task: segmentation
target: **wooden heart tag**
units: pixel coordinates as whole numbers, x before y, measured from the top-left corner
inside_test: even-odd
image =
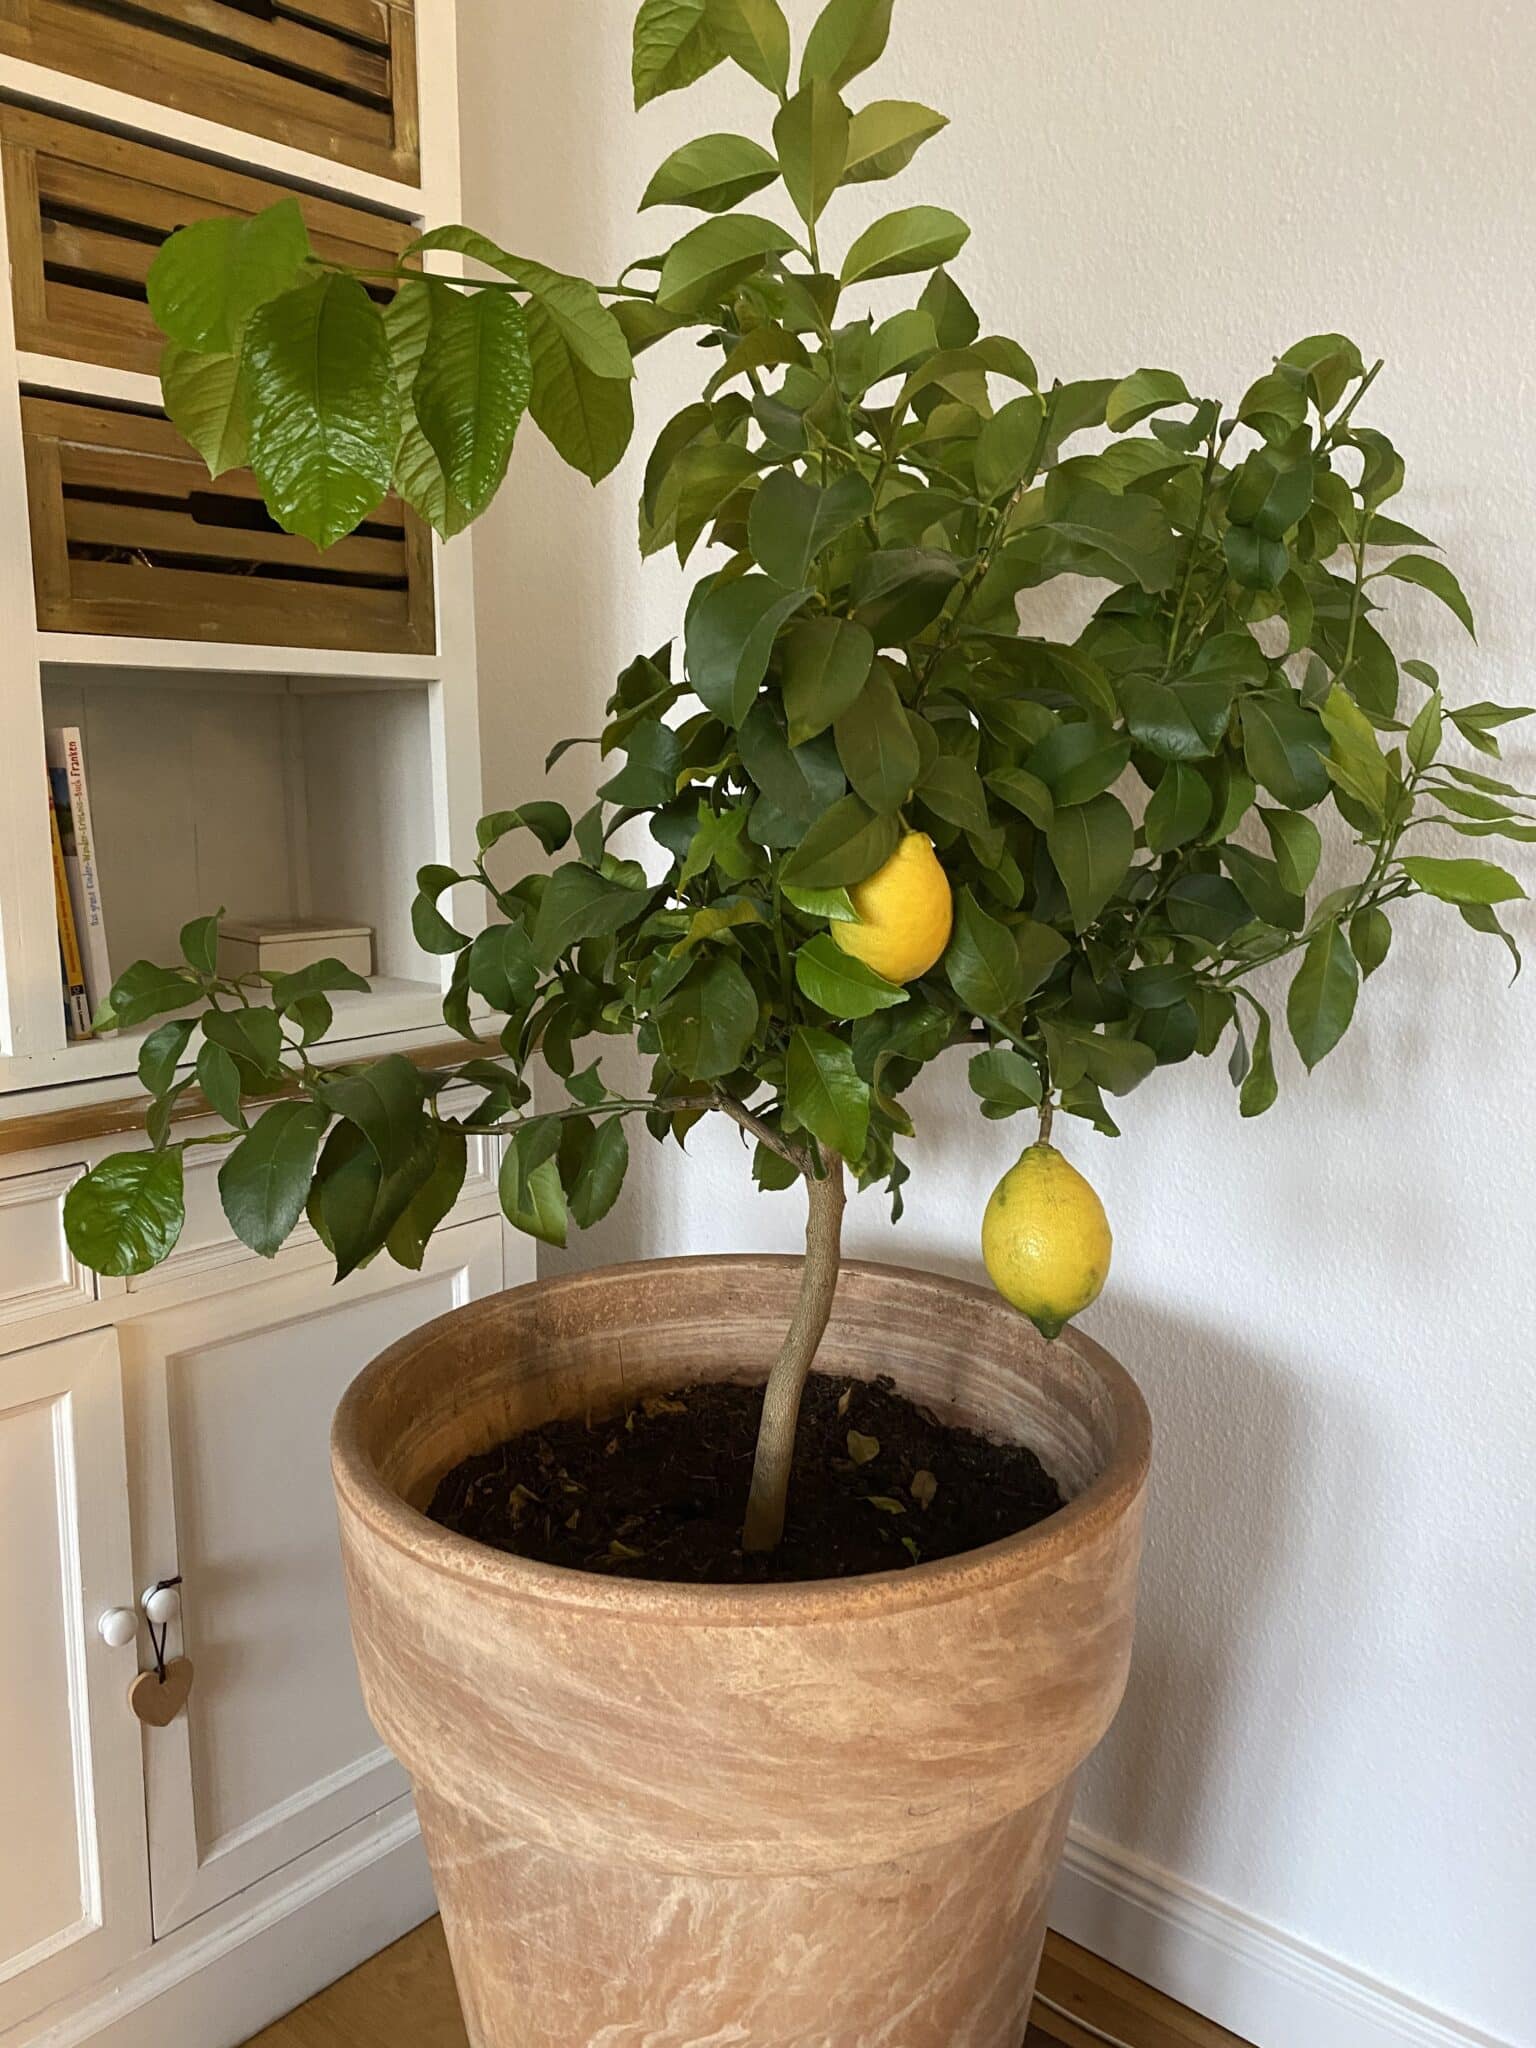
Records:
[[[190,1692],[194,1674],[191,1659],[179,1657],[166,1664],[163,1682],[153,1670],[140,1672],[129,1687],[129,1705],[142,1723],[154,1727],[166,1727],[184,1707]]]

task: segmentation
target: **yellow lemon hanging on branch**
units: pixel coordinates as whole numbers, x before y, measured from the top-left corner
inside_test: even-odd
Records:
[[[892,984],[906,984],[933,968],[948,946],[953,920],[953,900],[949,882],[928,835],[909,831],[883,867],[848,891],[861,922],[834,922],[831,927],[833,939],[844,952],[859,959]]]
[[[987,1271],[1000,1294],[1030,1319],[1047,1340],[1053,1340],[1070,1320],[1099,1296],[1109,1273],[1113,1240],[1104,1208],[1091,1184],[1048,1142],[1031,1145],[997,1185],[986,1207],[982,1230],[982,1248]]]

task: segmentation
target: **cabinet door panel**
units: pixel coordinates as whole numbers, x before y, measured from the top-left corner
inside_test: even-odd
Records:
[[[195,1674],[187,1709],[168,1729],[145,1732],[155,1935],[163,1935],[401,1795],[406,1782],[367,1721],[357,1683],[346,1616],[328,1461],[330,1417],[345,1385],[370,1358],[410,1328],[501,1285],[500,1233],[494,1219],[447,1229],[430,1247],[420,1275],[381,1261],[337,1290],[324,1268],[295,1272],[131,1321],[120,1332],[139,1459],[134,1476],[136,1555],[145,1581],[181,1574],[181,1610],[169,1647],[192,1658]]]
[[[149,1937],[139,1728],[126,1699],[136,1666],[132,1647],[108,1648],[95,1624],[106,1607],[133,1605],[121,1393],[112,1333],[95,1333],[0,1358],[0,1722],[0,2030],[104,1974]]]

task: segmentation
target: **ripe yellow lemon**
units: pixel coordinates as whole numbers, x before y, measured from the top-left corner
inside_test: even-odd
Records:
[[[832,923],[832,937],[842,950],[864,962],[891,983],[905,984],[924,974],[938,961],[948,944],[953,924],[953,901],[949,881],[927,834],[910,832],[883,866],[849,892],[861,921]]]
[[[1096,1299],[1108,1278],[1113,1241],[1104,1208],[1091,1184],[1051,1145],[1042,1142],[1029,1147],[996,1187],[988,1203],[982,1227],[982,1252],[991,1280],[1005,1299],[1031,1319],[1047,1341],[1054,1339],[1068,1321]]]

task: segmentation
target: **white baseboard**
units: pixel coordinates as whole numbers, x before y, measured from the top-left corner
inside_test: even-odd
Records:
[[[112,1982],[0,2038],[0,2048],[200,2048],[234,2048],[427,1918],[436,1908],[414,1810],[408,1798],[395,1803],[158,1943]]]
[[[1517,2042],[1499,2038],[1430,2008],[1081,1827],[1073,1828],[1053,1899],[1050,1923],[1057,1931],[1260,2048],[1521,2048]]]

